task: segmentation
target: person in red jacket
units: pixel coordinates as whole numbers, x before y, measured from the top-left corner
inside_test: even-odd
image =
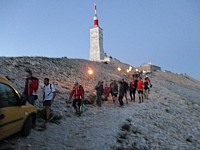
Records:
[[[139,77],[138,84],[137,82],[137,87],[139,98],[139,103],[143,102],[143,94],[144,86],[144,82],[142,81],[142,77]]]
[[[26,102],[27,100],[30,104],[34,105],[36,99],[38,98],[37,93],[38,88],[39,84],[39,82],[38,78],[32,76],[32,71],[29,69],[24,70],[26,71],[26,79],[24,88],[24,92],[22,93],[22,97],[23,97]]]
[[[74,81],[74,86],[70,93],[70,99],[69,97],[70,101],[73,96],[74,101],[73,99],[73,103],[72,105],[74,108],[77,114],[79,114],[79,116],[81,115],[80,110],[81,105],[83,100],[84,100],[84,89],[82,85],[78,85],[80,84],[76,81]],[[78,104],[78,110],[77,107],[77,102]]]

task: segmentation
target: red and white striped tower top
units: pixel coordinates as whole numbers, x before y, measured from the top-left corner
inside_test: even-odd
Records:
[[[94,26],[98,26],[98,20],[96,10],[96,3],[94,3],[94,9],[95,13],[94,18]]]

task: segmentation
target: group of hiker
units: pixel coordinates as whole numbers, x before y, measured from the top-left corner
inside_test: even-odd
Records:
[[[148,99],[148,94],[152,85],[149,77],[147,76],[146,75],[143,82],[142,78],[140,74],[139,77],[137,74],[133,75],[131,80],[129,84],[123,79],[119,81],[113,80],[112,79],[108,85],[108,82],[104,82],[100,80],[94,87],[96,91],[96,105],[100,107],[102,106],[102,100],[108,100],[108,97],[111,95],[113,103],[116,105],[123,106],[124,104],[123,98],[125,97],[126,102],[128,105],[128,101],[127,94],[129,91],[130,97],[130,101],[131,101],[135,102],[136,98],[136,91],[138,92],[139,102],[139,103],[143,103],[144,98]],[[22,94],[23,99],[33,105],[34,105],[34,103],[37,98],[37,91],[39,86],[39,82],[38,78],[34,77],[33,78],[32,71],[28,69],[27,71],[26,69],[26,79],[23,93]],[[50,83],[48,78],[44,78],[43,97],[43,109],[45,113],[45,120],[48,121],[51,119],[50,116],[50,108],[54,101],[56,94],[56,92],[55,85]],[[69,100],[73,99],[72,105],[74,109],[77,114],[81,115],[80,108],[83,103],[84,97],[84,89],[82,85],[77,82],[79,81],[74,81],[74,85],[71,91],[70,90],[70,95]]]
[[[22,94],[22,99],[26,102],[27,100],[30,104],[34,105],[36,100],[38,99],[37,93],[39,86],[39,82],[38,78],[37,78],[32,75],[32,71],[29,69],[27,69],[25,70],[26,74],[26,78],[25,83],[24,90]],[[50,121],[50,107],[53,103],[55,99],[56,94],[56,90],[54,84],[50,84],[49,82],[49,78],[44,78],[43,96],[43,107],[45,114],[45,120],[46,122]]]
[[[125,97],[126,102],[128,105],[128,101],[127,94],[129,91],[130,97],[130,101],[131,101],[135,102],[136,98],[136,91],[138,92],[139,102],[140,103],[142,103],[145,97],[147,100],[150,89],[152,86],[150,78],[147,76],[146,75],[143,82],[142,77],[137,74],[134,75],[133,75],[131,80],[129,84],[123,79],[119,81],[113,80],[110,81],[110,85],[108,88],[108,84],[107,81],[103,87],[103,81],[99,81],[97,85],[95,86],[96,94],[96,104],[101,107],[102,103],[102,100],[107,100],[107,99],[110,93],[112,98],[113,103],[117,105],[119,102],[119,106],[123,106],[124,104],[123,98]]]

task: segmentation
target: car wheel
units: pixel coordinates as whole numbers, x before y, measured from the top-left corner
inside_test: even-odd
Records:
[[[32,127],[32,119],[30,115],[26,120],[22,129],[22,136],[25,137],[29,135]]]

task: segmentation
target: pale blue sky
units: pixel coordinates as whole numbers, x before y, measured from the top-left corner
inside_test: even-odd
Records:
[[[151,62],[156,65],[160,66],[164,70],[168,70],[177,73],[186,73],[191,76],[200,80],[200,29],[200,0],[95,0],[6,0],[0,0],[0,56],[39,56],[76,58],[89,59],[89,30],[93,25],[93,20],[94,12],[93,5],[95,1],[97,5],[97,13],[100,27],[103,28],[104,40],[104,51],[109,55],[134,66],[140,66],[141,64]]]

